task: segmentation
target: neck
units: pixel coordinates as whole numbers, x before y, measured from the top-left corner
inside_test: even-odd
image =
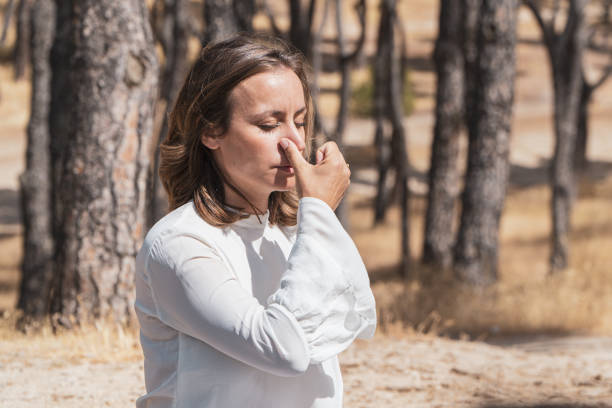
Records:
[[[268,205],[269,195],[262,195],[258,197],[247,197],[248,201],[245,200],[246,194],[241,195],[226,185],[224,186],[225,198],[225,203],[233,207],[240,208],[245,212],[251,214],[264,214],[268,209]]]

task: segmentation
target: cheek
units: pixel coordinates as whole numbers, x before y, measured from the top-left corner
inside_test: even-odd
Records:
[[[280,160],[280,152],[278,143],[276,138],[272,136],[268,138],[262,138],[252,145],[248,152],[251,159],[255,162],[268,166],[275,164]]]
[[[268,170],[272,166],[281,162],[281,155],[276,138],[270,137],[262,137],[249,140],[237,145],[232,146],[232,149],[230,161],[234,169],[242,173],[253,174]]]

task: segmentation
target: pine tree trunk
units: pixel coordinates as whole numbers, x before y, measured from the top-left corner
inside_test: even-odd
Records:
[[[407,141],[405,128],[403,124],[404,112],[403,100],[404,88],[404,66],[401,53],[398,53],[395,38],[395,28],[398,24],[397,19],[396,0],[385,0],[390,14],[390,27],[389,31],[390,41],[390,50],[388,57],[387,65],[389,72],[389,81],[388,86],[390,118],[392,127],[392,154],[396,175],[396,183],[400,197],[401,239],[401,260],[399,273],[404,279],[409,277],[411,260],[410,249],[409,186],[409,161],[407,149]]]
[[[342,2],[339,0],[334,0],[335,10],[337,38],[338,54],[338,63],[340,71],[341,83],[339,93],[339,107],[336,119],[336,128],[333,137],[340,150],[344,152],[344,134],[348,112],[348,105],[351,91],[350,62],[346,57],[347,53],[343,29],[343,17]],[[350,230],[347,202],[344,198],[335,210],[336,215],[346,230]],[[348,197],[348,190],[344,196]]]
[[[593,89],[583,77],[582,82],[578,118],[576,144],[574,155],[574,167],[577,174],[581,175],[585,172],[588,161],[587,158],[588,134],[589,105],[592,97]]]
[[[236,17],[237,25],[240,31],[245,31],[249,32],[253,31],[253,26],[252,21],[255,14],[256,8],[255,0],[234,0],[233,5],[234,10],[234,14]]]
[[[477,77],[477,60],[479,53],[477,41],[479,26],[481,8],[483,0],[461,0],[462,6],[462,12],[461,17],[463,21],[463,29],[461,39],[463,50],[465,85],[464,89],[465,105],[465,122],[467,123],[471,120],[470,116],[476,113],[475,108],[475,94],[478,88]]]
[[[188,0],[171,0],[166,3],[167,7],[164,11],[165,26],[170,28],[163,31],[169,35],[162,40],[165,44],[165,62],[163,68],[160,97],[167,111],[171,110],[188,70],[189,17]],[[148,177],[147,196],[147,227],[150,228],[158,220],[168,212],[168,199],[159,179],[159,146],[167,135],[168,127],[168,117],[165,113],[162,121],[162,125],[158,134],[151,172]]]
[[[53,0],[36,0],[32,8],[31,21],[31,55],[32,77],[31,110],[27,131],[26,171],[20,176],[21,191],[21,204],[24,229],[24,244],[22,270],[18,307],[24,314],[24,318],[19,324],[27,325],[31,321],[42,318],[48,311],[49,292],[50,284],[53,274],[53,240],[51,210],[51,168],[49,146],[49,106],[51,98],[51,70],[49,57],[55,29],[55,8]]]
[[[137,0],[81,0],[68,2],[69,33],[58,40],[68,40],[73,51],[69,62],[67,76],[72,84],[71,100],[63,102],[62,108],[69,110],[68,132],[63,154],[61,178],[56,193],[63,204],[56,238],[57,256],[52,308],[58,323],[67,325],[109,315],[120,321],[130,321],[132,317],[134,260],[145,231],[145,208],[146,184],[152,129],[153,108],[157,92],[157,61],[145,2]]]
[[[497,281],[498,245],[499,223],[504,201],[509,170],[509,152],[513,98],[514,92],[516,29],[518,4],[518,0],[483,0],[480,12],[480,19],[477,43],[478,47],[477,70],[474,77],[478,83],[474,101],[474,111],[468,123],[469,141],[468,162],[460,228],[455,253],[455,271],[458,278],[463,281],[474,285],[486,285]]]
[[[239,29],[237,18],[234,12],[233,0],[206,0],[204,3],[204,19],[205,23],[204,32],[204,44],[225,39],[237,32]]]
[[[309,8],[304,7],[303,0],[289,0],[290,18],[289,38],[291,43],[302,52],[305,56],[310,57],[311,53],[312,36],[311,31],[314,9],[316,5],[316,0],[309,0],[307,3]]]
[[[344,33],[344,25],[342,3],[340,0],[335,0],[337,38],[338,54],[338,62],[341,78],[341,83],[339,93],[340,102],[336,120],[336,127],[334,139],[341,151],[344,151],[344,135],[348,114],[348,110],[351,94],[351,70],[353,62],[361,52],[365,38],[365,24],[366,20],[365,15],[366,11],[365,0],[361,0],[355,5],[359,14],[361,24],[361,31],[360,38],[353,52],[348,53]],[[347,200],[342,200],[336,210],[336,214],[345,229],[350,230],[350,226]],[[348,190],[346,196],[348,196]]]
[[[321,46],[323,30],[326,24],[331,4],[331,0],[324,0],[322,14],[318,28],[313,31],[311,56],[310,60],[312,68],[312,74],[311,95],[314,112],[314,136],[311,140],[311,160],[315,160],[314,156],[319,145],[318,135],[323,134],[323,140],[329,140],[328,132],[323,123],[319,108],[319,79],[322,68],[322,59]]]
[[[459,181],[459,136],[464,123],[464,65],[462,39],[463,23],[461,2],[454,0],[442,0],[440,4],[439,33],[435,49],[434,60],[436,65],[437,79],[435,122],[430,164],[429,177],[428,204],[426,213],[423,255],[423,262],[438,267],[449,267],[452,260],[452,249],[454,242],[453,224]]]
[[[51,81],[51,101],[49,115],[51,170],[51,205],[53,235],[57,253],[57,242],[61,240],[63,232],[63,217],[62,219],[64,201],[62,196],[58,193],[62,184],[62,177],[66,147],[69,143],[69,135],[71,124],[71,114],[69,101],[73,101],[73,84],[70,77],[70,64],[73,57],[74,45],[71,36],[72,6],[70,2],[61,0],[55,0],[56,10],[55,33],[50,58],[52,74]],[[53,281],[51,285],[51,296],[52,298],[61,274],[56,272],[55,259],[56,254],[54,252],[54,266]]]
[[[388,174],[391,163],[391,147],[385,131],[384,122],[389,116],[388,106],[390,98],[388,85],[390,80],[389,76],[390,72],[388,64],[390,57],[393,37],[391,31],[392,29],[390,12],[384,0],[382,4],[377,43],[377,50],[374,65],[374,99],[373,103],[375,122],[375,136],[376,158],[378,176],[377,185],[377,194],[375,198],[374,209],[374,223],[375,225],[383,221],[385,217],[389,199],[389,195],[386,187]]]
[[[567,20],[564,28],[557,33],[554,22],[557,11],[553,11],[553,17],[546,21],[541,8],[535,1],[524,1],[532,12],[541,29],[543,41],[547,48],[553,81],[554,95],[554,116],[555,146],[551,174],[551,183],[552,191],[551,208],[553,229],[551,238],[552,244],[550,263],[551,273],[568,267],[569,247],[569,238],[571,207],[575,194],[575,168],[577,152],[577,139],[581,126],[586,136],[586,119],[589,95],[585,94],[585,81],[582,69],[584,51],[587,45],[587,37],[585,15],[587,0],[570,0]],[[586,138],[582,142],[586,150]],[[582,122],[579,117],[584,114]]]
[[[31,34],[31,28],[32,0],[20,0],[17,9],[16,39],[14,51],[14,78],[17,80],[23,79],[25,75],[27,66],[31,58],[30,40]]]
[[[564,33],[557,37],[554,48],[551,53],[554,87],[554,125],[556,137],[552,169],[552,199],[551,203],[553,218],[552,249],[550,263],[552,272],[564,269],[568,266],[569,250],[569,238],[571,207],[575,196],[575,185],[574,158],[580,109],[580,102],[583,84],[582,69],[582,59],[587,40],[586,35],[585,14],[586,0],[577,0],[570,2],[570,7],[567,28]]]

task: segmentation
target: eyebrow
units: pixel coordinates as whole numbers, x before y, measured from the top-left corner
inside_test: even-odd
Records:
[[[283,111],[273,110],[269,110],[260,113],[254,114],[253,117],[255,119],[260,119],[269,116],[277,116],[282,115],[285,113]],[[306,107],[302,107],[295,112],[294,117],[306,111]]]

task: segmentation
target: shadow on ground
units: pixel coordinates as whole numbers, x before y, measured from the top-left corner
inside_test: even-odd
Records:
[[[16,224],[20,223],[19,195],[16,190],[8,189],[0,189],[0,225],[12,224]]]

